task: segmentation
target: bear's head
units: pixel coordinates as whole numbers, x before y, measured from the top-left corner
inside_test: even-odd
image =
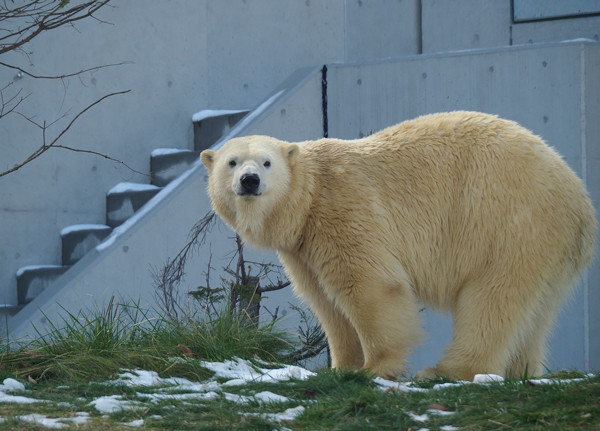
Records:
[[[298,156],[299,148],[296,144],[289,143],[265,136],[250,136],[230,140],[217,150],[206,150],[201,153],[201,159],[209,174],[208,191],[215,211],[242,236],[249,230],[255,231],[264,221],[264,216],[276,206],[285,201],[290,185],[293,167]]]

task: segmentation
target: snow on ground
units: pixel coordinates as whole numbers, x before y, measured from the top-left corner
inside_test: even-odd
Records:
[[[11,395],[7,392],[20,391],[25,391],[25,386],[21,383],[16,380],[11,378],[8,378],[4,380],[2,385],[0,385],[0,403],[9,403],[28,404],[32,403],[45,402],[45,400],[39,400],[17,395]]]
[[[259,368],[254,366],[247,361],[236,358],[232,360],[226,360],[222,362],[211,362],[201,361],[199,365],[214,372],[216,377],[232,379],[225,383],[226,386],[239,385],[249,382],[271,382],[286,381],[292,378],[300,380],[304,380],[317,374],[297,366],[287,365],[282,368],[272,369]]]
[[[240,395],[226,392],[226,388],[233,386],[240,386],[250,382],[259,382],[274,383],[293,379],[304,380],[317,374],[297,366],[282,365],[277,368],[261,368],[246,360],[235,358],[221,362],[210,362],[202,361],[200,365],[216,373],[212,379],[202,382],[193,382],[187,379],[178,377],[162,378],[154,371],[136,370],[125,370],[114,379],[103,383],[107,385],[132,387],[141,390],[135,394],[141,401],[128,400],[122,395],[100,396],[87,403],[101,414],[106,415],[124,410],[148,409],[143,401],[154,403],[164,400],[182,401],[193,400],[207,401],[219,398],[241,406],[251,403],[287,403],[295,401],[267,390],[250,395]],[[431,389],[415,387],[413,382],[396,382],[377,377],[373,382],[383,391],[424,392],[469,384],[491,384],[505,381],[501,376],[487,374],[475,376],[473,382],[466,382],[437,384]],[[38,424],[47,428],[62,428],[74,424],[85,424],[91,416],[86,412],[78,412],[71,417],[59,418],[49,418],[40,414],[32,414],[16,416],[18,420]],[[25,386],[16,380],[8,377],[0,386],[0,403],[17,403],[26,404],[50,401],[9,394],[9,392],[26,392]],[[278,413],[246,413],[240,410],[240,415],[255,415],[277,422],[293,421],[305,411],[305,404],[315,401],[302,401],[295,407],[288,408]],[[455,412],[430,408],[423,414],[406,412],[415,422],[426,423],[432,415],[451,417]],[[531,379],[526,382],[531,385],[562,384],[586,380],[582,379]],[[144,425],[144,419],[138,419],[121,425],[132,427],[140,427]],[[459,430],[451,425],[444,425],[440,429],[446,431]],[[219,384],[218,379],[230,379]],[[7,419],[0,417],[0,423]],[[161,419],[153,415],[152,419]],[[428,430],[421,427],[421,431]]]

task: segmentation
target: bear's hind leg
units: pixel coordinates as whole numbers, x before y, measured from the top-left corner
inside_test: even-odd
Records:
[[[465,380],[472,380],[475,374],[494,374],[505,376],[513,358],[529,361],[540,360],[538,351],[544,351],[540,344],[524,350],[528,341],[533,342],[530,335],[537,326],[537,315],[533,298],[529,296],[530,292],[518,283],[512,284],[505,278],[502,282],[478,285],[472,284],[463,286],[453,312],[454,331],[452,340],[447,348],[446,353],[435,368],[419,373],[419,377],[430,377],[438,375]],[[519,351],[528,352],[526,356],[520,355]],[[546,329],[548,325],[544,325],[542,329]]]
[[[532,312],[532,329],[523,339],[515,354],[511,359],[506,372],[507,377],[518,378],[540,376],[544,373],[544,364],[546,349],[547,336],[559,310],[560,304],[561,294],[557,294],[553,298],[551,294],[545,301],[535,301],[536,308]],[[548,285],[544,292],[551,293],[557,290]]]

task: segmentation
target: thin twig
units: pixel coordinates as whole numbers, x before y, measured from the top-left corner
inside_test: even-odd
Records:
[[[113,92],[102,97],[89,105],[77,114],[74,117],[62,131],[48,144],[46,144],[46,138],[45,134],[48,126],[46,124],[40,125],[36,123],[32,120],[26,117],[28,120],[42,129],[42,145],[28,157],[24,161],[5,171],[0,173],[0,177],[1,177],[16,171],[32,161],[51,148],[57,147],[56,143],[62,138],[79,118],[93,107],[110,97],[128,93],[132,90],[124,90],[126,91]]]
[[[0,61],[0,66],[16,70],[23,74],[35,79],[45,79],[49,80],[62,79],[81,75],[88,72],[95,71],[105,68],[130,64],[135,64],[131,61],[125,61],[123,62],[115,63],[98,66],[96,66],[78,71],[78,72],[69,73],[58,75],[37,75],[30,72],[18,66],[11,65]]]
[[[124,162],[120,160],[99,152],[91,150],[73,148],[68,146],[60,145],[54,145],[53,148],[59,148],[64,149],[75,152],[84,153],[95,155],[117,163],[122,165],[126,168],[135,173],[145,176],[149,177],[152,176],[148,173],[139,171],[133,168]]]

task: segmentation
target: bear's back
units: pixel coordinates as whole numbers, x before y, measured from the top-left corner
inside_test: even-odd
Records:
[[[344,141],[327,139],[306,144],[302,152],[315,163],[318,183],[309,221],[316,224],[308,229],[312,232],[336,231],[328,240],[347,242],[349,249],[371,244],[372,253],[398,256],[406,272],[423,287],[421,295],[427,302],[442,305],[445,301],[444,289],[438,285],[458,286],[477,272],[493,266],[517,268],[526,260],[528,271],[552,270],[571,255],[574,272],[578,271],[591,259],[595,230],[594,210],[581,182],[556,152],[536,136],[516,123],[485,114],[468,112],[455,112],[419,117],[358,140]],[[437,292],[428,301],[427,289]]]

